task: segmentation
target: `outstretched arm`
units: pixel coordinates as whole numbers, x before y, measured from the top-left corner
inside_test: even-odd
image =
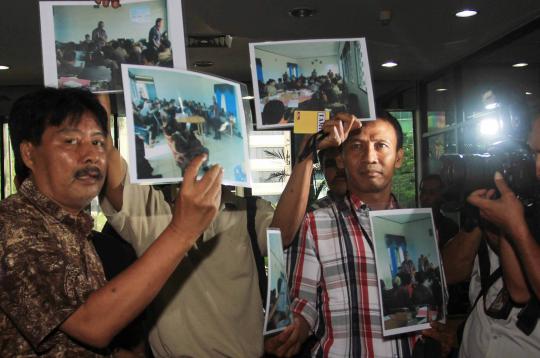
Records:
[[[273,227],[280,228],[284,247],[287,247],[292,242],[305,214],[307,206],[310,188],[310,183],[313,170],[313,156],[309,156],[295,165],[287,184],[278,202],[271,225]],[[361,122],[357,118],[352,115],[341,113],[325,123],[323,130],[327,135],[324,139],[317,144],[317,149],[321,150],[330,147],[338,147],[347,137],[350,131],[361,126]],[[302,150],[305,145],[307,140],[303,141]]]
[[[142,311],[154,298],[191,247],[211,222],[217,212],[221,194],[222,168],[213,166],[200,180],[196,179],[200,166],[206,158],[200,156],[195,158],[185,172],[183,185],[177,200],[172,220],[163,232],[137,261],[101,288],[91,294],[86,302],[82,305],[61,325],[60,329],[72,337],[86,344],[97,347],[105,347],[116,334]]]
[[[501,241],[501,255],[508,254],[501,259],[506,263],[518,260],[509,267],[513,268],[511,275],[504,275],[509,278],[504,282],[514,281],[515,283],[524,282],[516,287],[521,291],[515,292],[509,291],[513,299],[522,303],[527,301],[530,294],[526,281],[536,296],[540,298],[540,262],[537,257],[540,257],[540,246],[536,241],[529,230],[525,219],[523,206],[519,200],[504,181],[504,179],[500,173],[495,173],[495,184],[500,194],[500,199],[493,200],[494,191],[492,190],[486,193],[485,197],[479,196],[470,197],[469,202],[479,208],[481,216],[499,227],[506,235],[508,242]],[[508,255],[511,249],[513,254]]]

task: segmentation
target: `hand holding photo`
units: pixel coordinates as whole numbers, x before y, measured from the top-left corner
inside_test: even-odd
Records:
[[[268,293],[267,297],[265,321],[263,335],[275,333],[283,330],[292,323],[292,312],[290,309],[290,301],[285,263],[282,244],[281,233],[279,229],[267,229],[268,265]]]
[[[227,185],[250,186],[251,181],[250,177],[246,126],[240,84],[212,76],[188,71],[146,66],[122,65],[122,75],[125,86],[124,95],[126,107],[129,155],[130,159],[130,177],[136,183],[146,184],[169,183],[182,181],[184,171],[193,158],[200,154],[207,154],[208,160],[201,169],[201,174],[213,164],[220,164],[224,170],[223,183]]]
[[[372,235],[375,247],[376,265],[379,287],[380,302],[382,302],[383,332],[385,336],[421,330],[430,328],[430,321],[445,320],[445,287],[444,280],[437,243],[436,233],[431,209],[401,209],[396,210],[371,211],[370,216]]]
[[[124,0],[121,7],[116,9],[106,9],[97,5],[95,1],[45,1],[40,3],[44,80],[46,86],[57,87],[77,87],[88,88],[93,92],[118,92],[122,90],[121,71],[121,64],[139,64],[181,68],[186,68],[181,0]],[[175,14],[172,18],[168,14]]]
[[[301,40],[276,42],[254,43],[249,44],[257,123],[258,128],[274,128],[293,127],[294,111],[329,111],[333,115],[340,112],[348,112],[363,120],[375,120],[375,106],[365,38],[348,39]]]

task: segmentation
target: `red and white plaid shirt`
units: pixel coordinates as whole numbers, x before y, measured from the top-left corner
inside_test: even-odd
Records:
[[[341,202],[336,202],[307,214],[302,225],[300,236],[295,245],[288,250],[288,261],[291,284],[291,291],[293,312],[303,315],[319,340],[312,351],[313,357],[410,357],[413,338],[406,336],[384,338],[382,334],[380,306],[374,253],[368,240],[363,233],[362,228],[370,236],[369,208],[358,197],[352,196]],[[397,203],[393,197],[387,209],[397,208]]]

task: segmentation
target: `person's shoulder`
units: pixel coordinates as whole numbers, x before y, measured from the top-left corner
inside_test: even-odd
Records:
[[[43,220],[43,216],[41,212],[29,202],[26,198],[19,194],[14,194],[0,202],[0,239],[2,247],[8,246],[11,242],[18,241],[29,236],[29,233],[39,231],[41,226],[40,224]]]

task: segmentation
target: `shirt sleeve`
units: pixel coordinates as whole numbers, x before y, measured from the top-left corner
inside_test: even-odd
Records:
[[[31,236],[20,228],[11,227],[10,229],[1,228],[0,233],[0,240],[2,244],[0,248],[0,308],[9,318],[13,324],[37,352],[44,352],[56,344],[61,334],[58,328],[87,298],[79,295],[88,296],[92,290],[84,280],[85,273],[81,271],[81,267],[74,267],[66,262],[64,250],[60,245],[50,244],[51,238],[45,235]]]
[[[255,220],[255,226],[257,234],[257,239],[262,256],[267,256],[267,243],[266,230],[269,228],[273,218],[274,213],[274,209],[270,202],[259,198],[256,202],[257,208]]]
[[[317,305],[318,301],[317,288],[320,281],[321,272],[316,245],[317,235],[313,213],[308,213],[303,222],[298,240],[287,250],[288,260],[291,264],[290,275],[291,285],[292,312],[303,316],[314,331],[318,321]]]
[[[116,211],[106,198],[102,199],[100,205],[109,222],[122,238],[131,244],[139,256],[147,249],[150,245],[164,230],[170,222],[172,218],[171,208],[160,191],[148,185],[139,185],[130,183],[129,175],[127,172],[124,180],[123,199],[123,205],[121,211]]]

